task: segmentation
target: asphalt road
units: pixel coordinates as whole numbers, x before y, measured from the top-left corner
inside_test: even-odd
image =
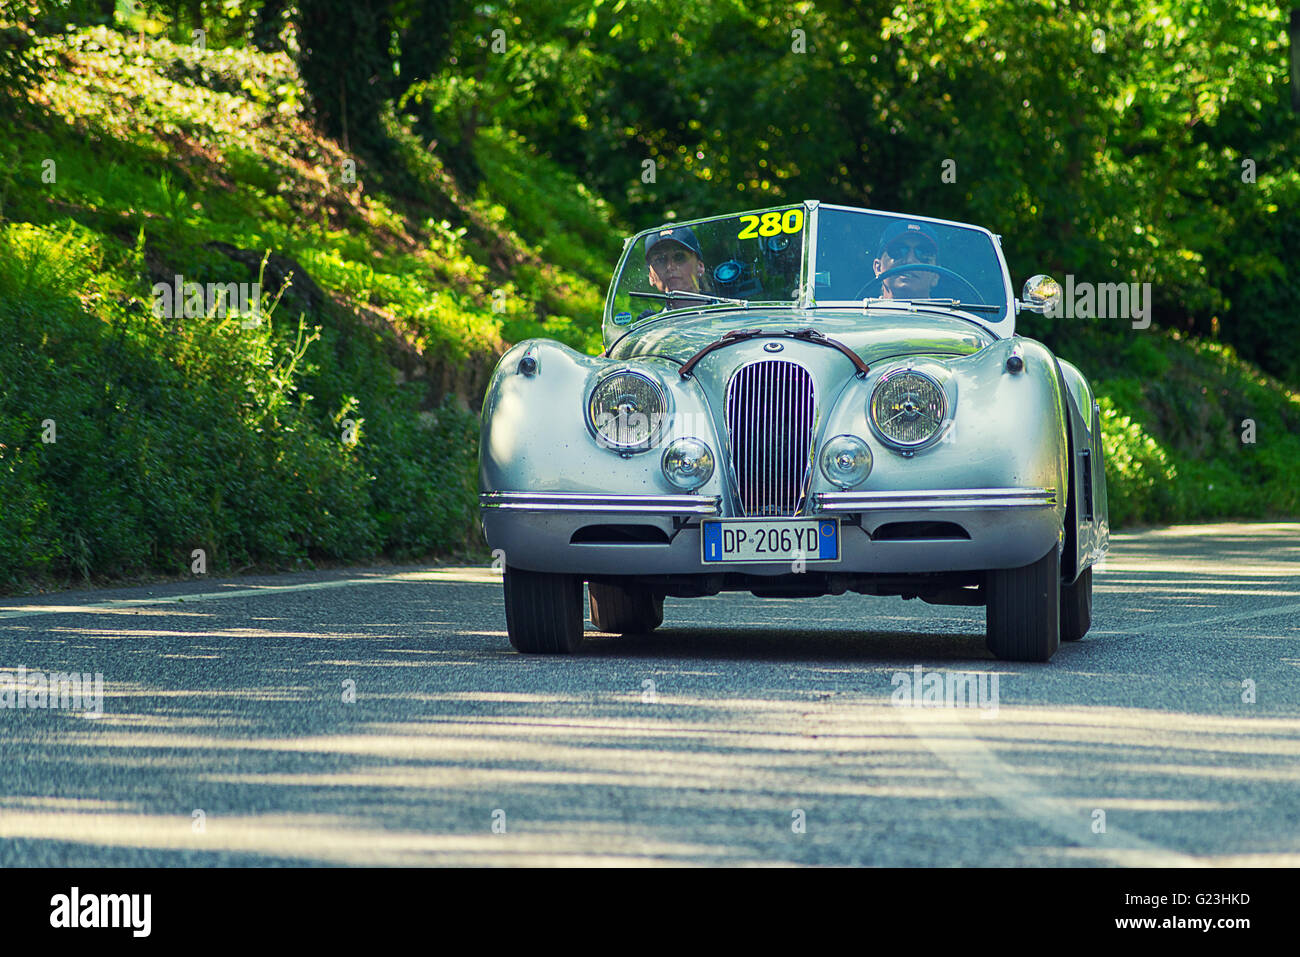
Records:
[[[499,579],[488,569],[390,568],[229,580],[0,600],[0,670],[103,673],[103,716],[72,709],[0,709],[0,866],[716,864],[735,865],[1103,866],[1300,865],[1300,524],[1186,526],[1116,536],[1105,568],[1096,577],[1094,632],[1044,665],[997,663],[983,648],[983,610],[850,595],[814,600],[762,600],[746,595],[667,601],[665,626],[653,636],[627,639],[594,634],[574,658],[520,657],[507,644]],[[998,706],[948,708],[894,704],[918,666],[926,673],[975,672]]]

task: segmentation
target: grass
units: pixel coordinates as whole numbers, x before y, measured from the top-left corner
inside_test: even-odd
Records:
[[[211,573],[376,560],[417,560],[477,548],[475,485],[478,404],[486,374],[508,343],[540,335],[595,353],[604,286],[625,232],[607,203],[513,132],[490,124],[478,130],[470,152],[477,172],[468,188],[414,135],[412,117],[385,117],[393,150],[382,163],[345,150],[313,129],[304,111],[304,93],[289,57],[246,50],[206,49],[96,27],[38,41],[50,68],[24,98],[0,113],[0,591],[188,573],[199,549]],[[1113,525],[1300,514],[1300,397],[1217,343],[1146,331],[1121,339],[1087,334],[1051,344],[1094,379],[1102,408]],[[262,324],[212,312],[191,319],[155,314],[152,289],[179,274],[193,282],[263,282]]]
[[[1112,526],[1116,527],[1213,520],[1293,518],[1300,514],[1300,479],[1294,472],[1300,460],[1300,393],[1244,360],[1227,343],[1190,337],[1174,330],[1108,331],[1083,326],[1053,327],[1031,315],[1023,320],[1021,334],[1042,339],[1061,356],[1077,364],[1093,384],[1101,409]]]
[[[1115,525],[1150,524],[1234,519],[1293,518],[1300,514],[1300,394],[1243,361],[1227,343],[1188,338],[1175,332],[1146,332],[1135,338],[1124,356],[1122,375],[1113,372],[1095,383],[1102,407],[1112,520]]]
[[[478,386],[507,342],[539,332],[587,349],[598,341],[601,289],[588,277],[594,258],[545,259],[568,232],[618,248],[606,208],[592,198],[518,189],[519,170],[568,191],[574,183],[515,138],[486,130],[482,149],[495,157],[475,196],[465,196],[439,161],[390,118],[399,168],[375,169],[314,131],[303,114],[303,92],[288,57],[238,50],[207,50],[95,28],[39,41],[53,66],[26,98],[0,113],[0,471],[0,590],[188,572],[195,549],[203,549],[209,572],[300,567],[348,560],[424,558],[477,546],[475,476]],[[268,288],[262,324],[251,329],[228,317],[171,318],[154,315],[152,289],[158,281],[253,282],[268,251],[295,276],[282,302]],[[515,206],[551,224],[536,248],[509,227]],[[478,368],[479,377],[449,377],[453,394],[442,395],[437,369]],[[54,422],[53,441],[42,441],[44,422]]]

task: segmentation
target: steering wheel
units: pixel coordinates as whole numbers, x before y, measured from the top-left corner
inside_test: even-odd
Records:
[[[883,290],[883,280],[893,275],[910,270],[921,270],[928,271],[957,280],[970,290],[978,303],[984,304],[985,302],[978,290],[972,283],[960,274],[948,268],[932,264],[909,264],[893,267],[883,272],[863,285],[853,299],[865,299],[867,291],[876,283],[880,283]]]

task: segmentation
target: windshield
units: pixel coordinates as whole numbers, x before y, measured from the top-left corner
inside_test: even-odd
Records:
[[[606,311],[606,335],[616,338],[632,324],[673,311],[723,305],[733,309],[735,301],[794,303],[798,295],[803,267],[807,212],[802,205],[713,218],[678,225],[670,224],[637,235],[629,244]]]
[[[606,304],[604,333],[607,345],[641,322],[702,309],[734,309],[739,302],[795,306],[862,305],[865,300],[886,308],[892,300],[964,310],[991,324],[1009,317],[1009,280],[997,243],[986,229],[932,219],[808,203],[656,227],[630,239]]]
[[[978,311],[995,319],[1006,310],[1007,299],[1003,264],[989,233],[981,229],[916,217],[890,215],[824,206],[817,211],[817,257],[814,294],[818,303],[867,299],[956,300],[961,303],[997,307]]]

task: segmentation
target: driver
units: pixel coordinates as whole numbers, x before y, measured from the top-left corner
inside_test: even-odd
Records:
[[[873,267],[877,278],[890,269],[915,263],[937,265],[939,245],[938,238],[931,226],[921,223],[894,221],[883,232]],[[919,299],[932,298],[934,289],[941,277],[937,272],[921,269],[912,269],[899,272],[882,280],[880,299]]]
[[[646,237],[645,244],[645,256],[649,271],[649,280],[656,290],[663,293],[682,291],[705,293],[706,269],[697,237],[690,227],[683,226],[661,230]],[[689,304],[689,300],[669,298],[660,309],[648,309],[640,315],[639,319],[660,311],[682,308]]]

